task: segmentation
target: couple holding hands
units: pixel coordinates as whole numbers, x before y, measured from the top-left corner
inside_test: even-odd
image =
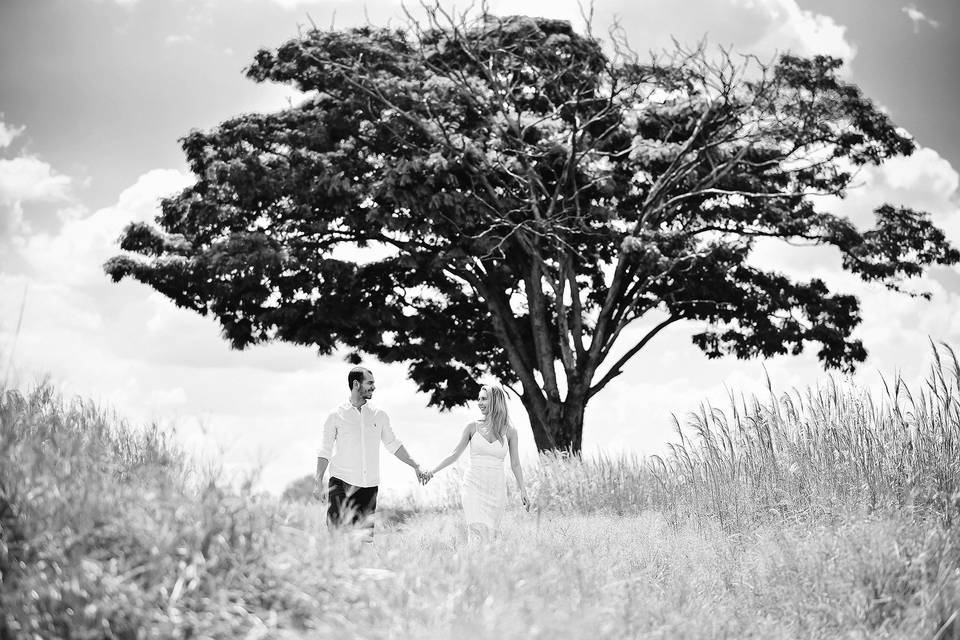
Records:
[[[323,478],[329,466],[330,476],[326,494],[328,500],[327,525],[358,524],[372,529],[379,483],[379,442],[400,460],[414,469],[421,484],[425,484],[437,473],[457,460],[466,449],[470,447],[470,466],[463,479],[461,490],[461,501],[468,530],[484,539],[498,530],[506,505],[507,496],[503,462],[508,453],[524,507],[529,508],[530,504],[525,487],[518,453],[517,432],[510,422],[505,391],[498,386],[484,385],[477,397],[481,418],[466,425],[454,450],[432,469],[425,469],[415,462],[393,432],[388,415],[368,402],[375,391],[374,375],[367,368],[355,367],[347,374],[351,398],[330,413],[325,422],[317,461],[315,495],[323,497]]]

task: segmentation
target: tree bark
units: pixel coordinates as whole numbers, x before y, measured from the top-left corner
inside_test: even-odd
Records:
[[[578,456],[582,448],[583,421],[587,399],[583,394],[568,394],[567,399],[562,402],[547,399],[543,411],[533,404],[525,394],[520,397],[527,412],[538,451],[565,451]]]

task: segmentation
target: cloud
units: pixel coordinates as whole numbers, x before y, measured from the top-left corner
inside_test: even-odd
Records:
[[[846,38],[846,27],[837,24],[832,17],[801,9],[794,0],[768,0],[764,2],[755,2],[751,0],[737,0],[733,3],[738,6],[739,10],[760,11],[766,14],[769,27],[755,45],[761,50],[782,52],[788,50],[801,55],[825,54],[835,56],[849,62],[855,55],[856,49]]]
[[[34,156],[23,155],[9,159],[0,157],[0,244],[11,239],[20,237],[29,231],[29,225],[25,217],[24,204],[34,202],[53,202],[69,200],[73,180],[68,176],[56,172],[51,165]],[[11,140],[24,129],[8,128],[0,122],[0,137]]]
[[[684,44],[695,44],[706,35],[711,43],[722,45],[736,45],[739,49],[767,57],[789,50],[801,55],[824,54],[834,55],[848,61],[856,55],[855,47],[847,40],[845,28],[828,16],[802,9],[795,0],[687,0],[680,11],[673,0],[609,0],[595,3],[593,31],[600,37],[606,37],[608,27],[617,21],[636,50],[642,52],[672,47],[671,37],[676,37]],[[489,0],[488,10],[495,15],[534,15],[568,20],[578,28],[583,28],[584,13],[578,0]],[[289,10],[312,6],[337,6],[328,0],[269,0],[275,4]],[[392,16],[385,4],[369,12],[376,23],[383,24],[388,18],[403,20],[403,14],[395,11]],[[452,12],[462,12],[472,3],[456,3],[444,0],[441,6]],[[421,11],[413,2],[411,9],[414,15]]]
[[[169,34],[164,39],[164,45],[169,47],[181,44],[188,44],[194,42],[195,38],[191,35],[187,34]]]
[[[12,158],[0,158],[0,244],[22,235],[30,229],[25,218],[24,204],[35,202],[55,202],[69,200],[73,181],[71,177],[58,173],[51,165],[36,156],[21,154]],[[26,130],[25,126],[12,126],[0,119],[0,149],[7,149],[16,138]]]
[[[905,206],[930,213],[934,222],[947,232],[947,236],[960,248],[960,204],[957,199],[960,186],[960,176],[955,168],[935,150],[927,147],[919,147],[912,155],[894,158],[886,162],[881,167],[866,166],[858,176],[862,186],[851,191],[845,200],[831,200],[824,204],[826,209],[850,217],[856,224],[865,226],[873,224],[873,210],[885,203]]]
[[[295,9],[304,6],[323,4],[322,0],[273,0],[271,1],[287,10]]]
[[[149,403],[156,406],[163,407],[187,404],[187,392],[180,386],[169,389],[155,389],[150,392],[149,397]]]
[[[6,124],[2,119],[3,115],[4,114],[0,113],[0,149],[9,147],[13,140],[25,131],[25,127],[17,127]]]
[[[10,257],[0,263],[0,291],[29,291],[22,348],[18,350],[26,361],[34,363],[26,369],[63,376],[74,383],[85,380],[84,368],[91,372],[92,363],[102,360],[114,360],[125,333],[140,332],[149,318],[139,318],[132,323],[123,310],[132,298],[146,298],[146,292],[119,288],[112,284],[102,271],[102,262],[119,251],[115,243],[122,228],[131,221],[147,220],[154,215],[157,198],[186,183],[188,179],[177,171],[152,171],[140,177],[136,183],[121,193],[116,204],[90,213],[84,208],[69,204],[60,217],[60,228],[50,233],[32,233],[28,230],[4,249]],[[14,301],[0,295],[0,334],[10,327]],[[104,380],[114,380],[111,370],[104,373]],[[115,346],[109,343],[114,339],[121,340]],[[142,305],[144,312],[149,312],[149,305]],[[0,338],[0,352],[5,341]]]
[[[739,51],[753,53],[765,59],[788,50],[800,55],[830,54],[848,61],[855,57],[856,49],[847,39],[845,27],[836,23],[831,17],[801,9],[795,0],[692,0],[684,3],[681,11],[673,0],[620,1],[596,3],[593,29],[598,36],[605,37],[607,28],[616,20],[627,36],[631,46],[639,52],[672,48],[672,38],[676,37],[683,45],[696,43],[706,36],[710,43],[717,45],[734,45]],[[573,0],[491,0],[490,7],[491,13],[540,15],[568,20],[579,27],[584,23],[579,3]]]
[[[107,3],[126,8],[131,8],[139,4],[141,0],[89,0],[97,4]]]
[[[914,33],[919,33],[920,25],[926,24],[933,28],[939,28],[939,22],[928,17],[913,4],[911,4],[906,6],[902,7],[902,12],[906,14],[913,24]]]
[[[908,348],[919,354],[927,353],[927,336],[960,345],[960,327],[955,310],[960,307],[960,287],[956,286],[957,278],[926,276],[905,282],[907,290],[932,292],[933,300],[925,301],[888,291],[881,285],[864,283],[857,277],[842,270],[839,253],[828,248],[791,250],[780,243],[763,244],[756,257],[765,267],[782,271],[796,278],[822,277],[834,290],[852,293],[861,300],[864,321],[859,332],[871,354],[871,362],[887,371],[896,366],[908,366],[903,356]],[[861,175],[862,186],[849,192],[846,199],[825,202],[821,208],[848,217],[862,227],[873,226],[873,210],[885,202],[928,212],[954,246],[960,248],[960,203],[958,197],[960,178],[956,169],[933,149],[921,147],[912,155],[891,160],[878,167],[867,167]],[[960,277],[960,269],[953,267],[937,267]]]
[[[102,265],[105,260],[119,252],[116,242],[123,228],[132,222],[150,221],[154,217],[159,199],[186,186],[192,179],[176,170],[153,170],[139,177],[136,183],[121,193],[116,204],[99,210],[87,216],[75,211],[65,217],[64,225],[56,232],[35,234],[26,239],[22,247],[23,257],[33,269],[33,275],[46,281],[78,286],[87,286],[104,280]]]
[[[58,173],[47,163],[35,157],[23,156],[11,159],[0,159],[0,204],[11,204],[26,201],[50,201],[63,200],[67,198],[72,181],[70,177]]]

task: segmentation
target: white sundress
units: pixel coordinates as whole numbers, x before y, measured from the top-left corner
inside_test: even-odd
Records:
[[[466,524],[482,524],[494,529],[498,529],[506,506],[506,482],[503,463],[508,449],[505,437],[503,442],[496,440],[490,443],[476,429],[470,440],[470,465],[463,479],[461,490],[461,498]]]

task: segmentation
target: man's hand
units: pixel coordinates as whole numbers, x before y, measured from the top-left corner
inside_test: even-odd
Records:
[[[425,470],[417,466],[416,472],[418,480],[421,485],[426,485],[434,475],[430,470]]]
[[[316,478],[314,488],[313,494],[314,498],[321,502],[321,503],[325,503],[327,499],[327,491],[326,491],[321,478]]]

